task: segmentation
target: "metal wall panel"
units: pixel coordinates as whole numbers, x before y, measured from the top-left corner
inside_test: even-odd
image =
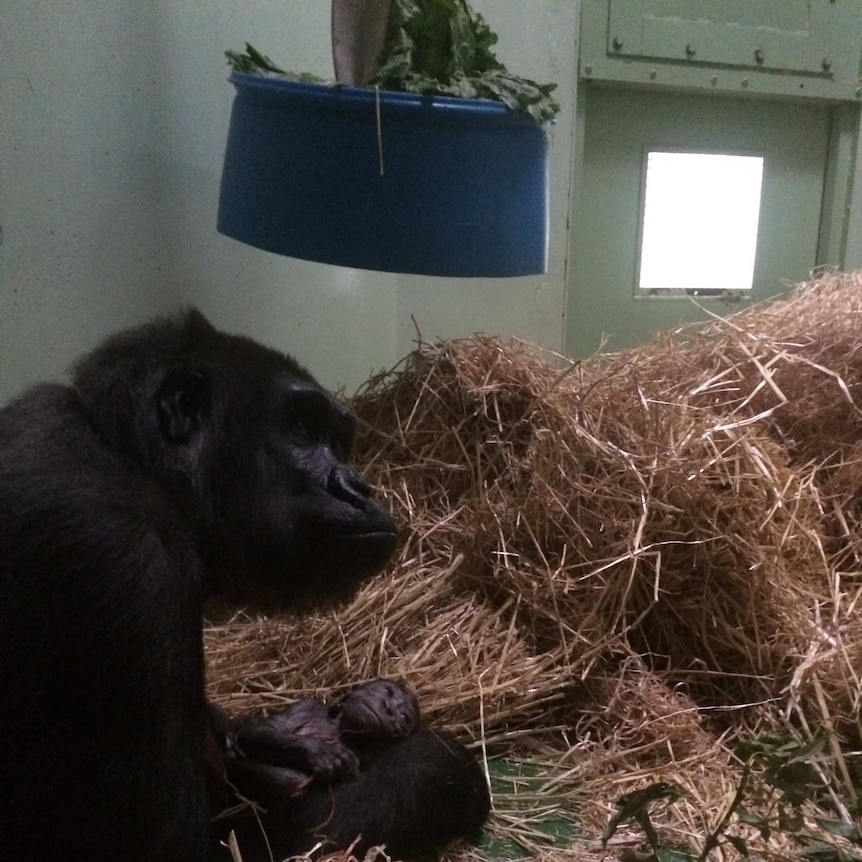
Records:
[[[649,86],[758,93],[762,95],[856,101],[862,97],[858,79],[862,14],[862,4],[856,0],[639,0],[584,0],[582,15],[582,44],[580,68],[582,78],[642,84]]]
[[[583,96],[584,138],[580,150],[583,161],[573,192],[571,217],[572,237],[568,290],[566,351],[578,356],[587,356],[602,347],[612,351],[641,343],[660,330],[672,329],[681,323],[707,319],[711,314],[724,315],[783,293],[819,263],[839,264],[838,259],[818,259],[824,183],[830,137],[830,107],[810,102],[741,99],[715,94],[706,95],[640,91],[598,84],[586,86]],[[651,296],[637,289],[637,263],[644,149],[672,149],[762,155],[765,160],[753,288],[728,298],[677,294]]]

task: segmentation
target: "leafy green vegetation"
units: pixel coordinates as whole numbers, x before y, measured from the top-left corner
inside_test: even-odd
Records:
[[[738,828],[740,824],[757,832],[764,841],[781,832],[797,844],[799,858],[821,862],[862,862],[862,835],[858,797],[861,788],[853,787],[853,800],[848,804],[830,794],[821,764],[828,755],[827,736],[818,736],[806,741],[775,734],[766,734],[737,744],[736,753],[742,764],[741,777],[731,800],[703,840],[699,854],[663,847],[650,818],[649,805],[660,800],[671,803],[682,795],[678,787],[660,781],[620,798],[617,810],[609,820],[602,834],[603,849],[622,823],[636,822],[642,829],[653,858],[659,862],[706,862],[715,849],[729,845],[744,859],[752,858],[748,840]],[[823,809],[831,807],[844,816],[833,819],[822,816]]]
[[[314,83],[322,83],[323,79],[308,72],[296,73],[289,72],[277,67],[270,58],[256,49],[247,42],[244,54],[229,50],[225,52],[229,64],[234,71],[253,74],[274,75],[290,80]]]
[[[511,74],[496,58],[491,49],[498,40],[480,14],[473,12],[465,0],[393,0],[385,43],[380,58],[380,68],[369,84],[389,90],[501,101],[514,110],[526,112],[538,122],[550,121],[560,109],[552,93],[557,84],[542,84]],[[275,65],[271,59],[246,42],[246,52],[226,51],[228,62],[234,70],[247,73],[283,76],[291,80],[321,81],[314,75],[289,73]]]
[[[655,829],[652,824],[649,813],[650,804],[658,800],[675,801],[681,795],[679,789],[673,785],[663,782],[656,782],[641,789],[625,795],[619,799],[617,810],[607,823],[601,837],[601,843],[603,854],[607,847],[608,841],[612,838],[620,825],[634,820],[642,828],[648,844],[656,857],[660,858],[663,852]]]
[[[516,110],[526,111],[538,121],[550,120],[559,110],[559,105],[551,94],[556,84],[541,84],[511,74],[496,58],[491,49],[498,40],[480,14],[473,12],[464,0],[392,0],[387,38],[381,56],[381,67],[371,83],[393,90],[499,100]]]

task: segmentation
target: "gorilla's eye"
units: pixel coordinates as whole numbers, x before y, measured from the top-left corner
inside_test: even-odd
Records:
[[[339,461],[346,462],[350,460],[352,453],[352,446],[353,442],[352,437],[346,437],[343,435],[333,435],[330,444],[333,454]]]
[[[348,408],[316,385],[301,381],[293,381],[283,389],[278,407],[282,427],[300,443],[329,445],[336,459],[347,461],[351,453],[355,436],[356,422]]]

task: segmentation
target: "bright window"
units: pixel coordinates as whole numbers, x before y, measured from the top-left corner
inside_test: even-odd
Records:
[[[752,287],[764,160],[760,156],[651,150],[646,153],[644,193],[638,287],[643,291],[685,291],[692,294],[748,290]]]

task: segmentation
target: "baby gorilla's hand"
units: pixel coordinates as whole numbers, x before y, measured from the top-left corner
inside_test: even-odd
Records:
[[[228,776],[244,795],[272,797],[294,796],[301,792],[312,782],[331,783],[355,774],[358,769],[358,757],[339,741],[339,727],[322,702],[310,699],[301,701],[264,719],[250,722],[240,727],[234,735],[232,756],[228,760]]]
[[[414,694],[399,684],[388,679],[376,679],[355,689],[332,708],[315,699],[302,700],[285,709],[271,714],[264,719],[251,721],[235,731],[228,747],[226,762],[228,778],[242,795],[269,801],[300,795],[310,784],[334,784],[357,774],[361,765],[361,758],[373,753],[379,746],[409,736],[419,726],[419,705]]]

